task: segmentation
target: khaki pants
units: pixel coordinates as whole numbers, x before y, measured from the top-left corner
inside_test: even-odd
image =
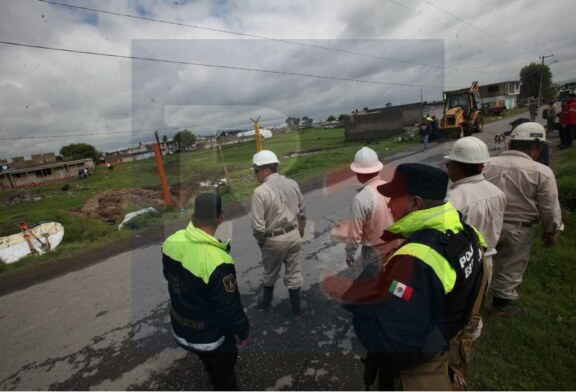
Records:
[[[264,269],[263,280],[263,284],[269,287],[273,286],[277,280],[282,267],[284,265],[284,285],[289,289],[296,289],[301,287],[303,283],[303,278],[299,259],[301,251],[301,237],[297,229],[285,234],[274,237],[266,237],[263,245],[261,249]]]
[[[523,274],[528,264],[534,239],[534,227],[525,227],[517,226],[512,224],[504,223],[499,241],[496,247],[498,253],[493,256],[493,272],[490,290],[494,296],[499,298],[513,300],[519,298],[515,288],[522,282]]]

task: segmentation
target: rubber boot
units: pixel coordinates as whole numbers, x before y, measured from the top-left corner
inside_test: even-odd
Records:
[[[289,289],[289,294],[292,310],[293,315],[296,320],[300,319],[304,314],[306,312],[302,309],[300,297],[300,293],[301,289],[297,288],[298,289]]]
[[[272,308],[271,304],[273,296],[274,286],[263,286],[263,292],[262,297],[259,302],[259,308],[263,310],[268,313],[272,313]]]

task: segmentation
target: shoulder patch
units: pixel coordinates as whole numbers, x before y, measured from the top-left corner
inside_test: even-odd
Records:
[[[236,282],[234,274],[228,274],[230,275],[226,275],[223,279],[223,284],[226,291],[231,293],[235,292],[236,286]]]
[[[413,293],[413,288],[401,282],[394,280],[393,280],[388,290],[389,292],[390,293],[399,298],[403,299],[405,301],[410,301],[411,297]]]

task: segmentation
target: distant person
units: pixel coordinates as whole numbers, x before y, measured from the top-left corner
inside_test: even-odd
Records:
[[[80,168],[78,172],[78,178],[81,179],[88,178],[90,175],[90,173],[88,169],[86,168]]]
[[[294,319],[300,319],[304,313],[300,297],[303,280],[300,263],[301,247],[301,239],[304,235],[306,222],[305,205],[303,196],[298,185],[295,181],[277,173],[279,161],[275,154],[268,150],[263,150],[253,155],[253,168],[255,176],[261,185],[256,188],[252,196],[251,211],[251,223],[253,234],[262,252],[263,276],[263,294],[259,305],[265,312],[271,312],[274,287],[283,266],[284,268],[284,284],[288,289]]]
[[[350,168],[356,175],[357,180],[362,184],[362,188],[354,197],[349,218],[345,249],[346,263],[349,267],[354,267],[356,250],[361,246],[361,253],[362,267],[372,264],[377,268],[379,268],[389,247],[381,238],[383,231],[393,223],[393,218],[387,206],[387,199],[377,191],[377,187],[386,183],[379,175],[383,165],[375,151],[367,147],[362,147],[356,153]]]
[[[530,98],[528,107],[530,120],[532,122],[534,122],[537,116],[538,110],[538,105],[536,101],[532,98]]]
[[[354,329],[359,339],[368,352],[365,361],[365,383],[368,388],[377,369],[379,390],[407,389],[452,390],[454,386],[465,388],[465,376],[472,352],[470,341],[480,319],[480,308],[486,285],[483,270],[481,235],[461,220],[457,211],[449,202],[444,202],[448,181],[447,173],[437,168],[419,163],[407,163],[398,166],[391,182],[378,187],[379,192],[390,199],[388,205],[396,222],[384,232],[384,238],[401,238],[406,241],[389,257],[383,270],[379,270],[375,277],[361,274],[343,294],[339,295],[344,307],[352,313]],[[332,278],[328,277],[323,282],[325,291],[331,295]],[[448,352],[456,353],[455,357],[449,357]]]
[[[429,138],[432,131],[432,126],[430,122],[428,121],[426,117],[423,117],[421,122],[419,125],[419,133],[422,139],[422,142],[424,146],[422,151],[427,151]]]
[[[575,133],[576,133],[576,93],[568,93],[568,99],[562,104],[562,111],[560,114],[560,123],[561,128],[560,130],[562,144],[559,147],[562,149],[568,148],[572,146]]]
[[[464,221],[473,226],[481,232],[487,244],[485,255],[488,275],[488,282],[490,282],[492,273],[492,257],[496,252],[496,245],[501,234],[506,204],[506,196],[498,187],[484,179],[482,172],[484,165],[490,161],[489,151],[485,143],[479,139],[470,136],[461,138],[454,143],[449,155],[444,157],[446,161],[447,174],[452,182],[449,186],[446,198],[462,215]]]
[[[234,262],[229,253],[230,242],[221,242],[213,236],[219,225],[224,221],[221,196],[210,193],[204,193],[196,196],[192,220],[184,230],[180,230],[167,238],[162,247],[163,274],[167,281],[171,304],[170,309],[172,336],[181,347],[196,354],[203,363],[206,371],[215,390],[238,390],[235,367],[238,356],[238,348],[246,347],[249,340],[249,322],[243,308],[237,284]]]
[[[545,247],[555,247],[557,233],[563,230],[562,219],[555,176],[550,168],[536,161],[541,153],[544,143],[547,143],[545,129],[541,124],[533,122],[519,124],[510,135],[509,150],[503,151],[499,156],[491,158],[483,170],[484,177],[504,192],[507,200],[502,231],[496,247],[493,274],[490,290],[493,294],[492,313],[504,317],[513,317],[521,314],[521,309],[512,303],[519,297],[516,289],[520,284],[529,261],[533,244],[536,224],[541,222],[542,232],[541,238]]]
[[[548,135],[553,131],[556,129],[555,124],[557,113],[554,101],[549,101],[547,110],[546,114],[547,126],[547,131]]]
[[[431,136],[428,141],[440,141],[439,126],[439,122],[438,118],[434,115],[431,116],[432,122],[431,120],[432,130]]]

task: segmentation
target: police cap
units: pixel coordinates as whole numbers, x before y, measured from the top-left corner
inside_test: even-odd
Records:
[[[398,166],[395,171],[392,181],[379,186],[377,190],[384,196],[393,198],[407,195],[418,196],[424,199],[435,200],[444,200],[447,192],[448,178],[447,173],[442,170],[435,167],[419,163],[406,163]]]

